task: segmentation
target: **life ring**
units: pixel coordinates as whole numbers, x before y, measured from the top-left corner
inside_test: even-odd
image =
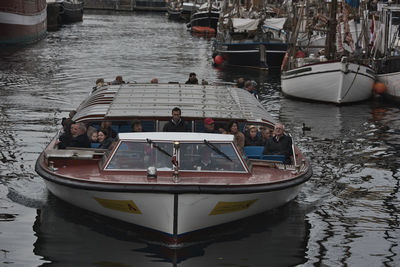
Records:
[[[287,63],[288,57],[288,52],[286,52],[282,62],[281,69],[282,72],[285,68]]]

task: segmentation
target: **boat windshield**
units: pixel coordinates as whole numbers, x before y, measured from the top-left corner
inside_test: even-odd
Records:
[[[246,172],[246,169],[233,146],[230,142],[212,142],[211,147],[209,142],[181,142],[179,146],[178,162],[180,171],[207,171],[230,172]],[[172,159],[170,155],[173,155],[173,142],[165,142],[157,141],[156,143],[143,141],[122,141],[107,165],[105,170],[145,170],[152,165],[160,171],[164,171],[173,170]]]
[[[127,170],[146,169],[151,166],[155,167],[159,170],[172,170],[173,166],[171,158],[168,154],[173,155],[173,144],[170,142],[157,142],[156,146],[151,143],[146,142],[132,141],[121,141],[121,142],[116,151],[107,165],[105,169],[110,170]]]
[[[180,170],[195,171],[212,171],[235,172],[246,172],[246,170],[236,151],[232,145],[232,143],[226,143],[210,142],[197,143],[180,143],[180,159],[179,166]]]

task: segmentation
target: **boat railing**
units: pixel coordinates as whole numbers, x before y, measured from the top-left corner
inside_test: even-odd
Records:
[[[77,148],[69,148],[65,149],[57,149],[45,151],[44,157],[48,159],[53,158],[64,158],[79,159],[83,159],[87,160],[99,158],[104,155],[104,153],[108,150],[104,149],[93,149],[87,148],[83,149]]]

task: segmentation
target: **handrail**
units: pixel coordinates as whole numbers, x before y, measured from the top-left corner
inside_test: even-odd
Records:
[[[289,133],[287,134],[291,137],[292,141],[292,150],[294,162],[294,166],[297,166],[296,157],[294,145],[294,140],[291,134]]]

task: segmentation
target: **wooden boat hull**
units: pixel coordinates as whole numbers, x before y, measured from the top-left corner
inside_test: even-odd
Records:
[[[64,1],[62,2],[61,3],[61,14],[62,22],[67,24],[68,23],[78,22],[83,20],[83,2],[70,3],[65,1]]]
[[[287,43],[223,43],[219,45],[214,54],[218,54],[223,57],[225,64],[233,66],[255,67],[277,69],[281,67],[282,61],[287,49]]]
[[[46,35],[47,25],[46,0],[41,0],[39,1],[34,1],[35,3],[31,1],[3,1],[4,3],[0,4],[0,46],[13,45],[23,45],[32,43],[41,40]]]
[[[192,15],[190,21],[190,25],[191,27],[196,26],[209,27],[215,29],[215,31],[217,31],[217,27],[219,16],[219,12],[211,11],[213,12],[203,11],[198,11]]]
[[[37,164],[37,170],[45,179],[48,190],[59,198],[78,207],[109,217],[158,231],[166,235],[166,237],[177,241],[186,234],[198,230],[234,221],[281,206],[292,200],[296,197],[305,181],[311,176],[311,171],[295,183],[276,187],[272,186],[263,192],[254,192],[244,193],[234,192],[229,194],[229,190],[211,193],[191,192],[193,193],[144,192],[127,189],[118,191],[110,187],[109,191],[105,188],[92,189],[83,182],[79,186],[47,173],[43,172]]]
[[[287,96],[309,100],[327,102],[338,104],[357,102],[369,99],[372,95],[372,91],[375,78],[375,73],[370,67],[349,62],[323,62],[315,64],[307,65],[288,71],[282,72],[281,81],[282,92]]]
[[[386,87],[386,91],[384,92],[383,96],[391,101],[398,102],[400,103],[400,86],[399,88],[400,80],[400,72],[391,72],[393,73],[389,73],[379,74],[377,76],[377,80],[384,83]]]

